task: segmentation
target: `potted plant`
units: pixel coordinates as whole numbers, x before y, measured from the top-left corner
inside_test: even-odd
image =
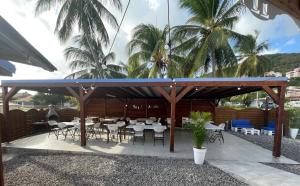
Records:
[[[193,133],[194,145],[193,149],[194,155],[194,160],[195,164],[203,164],[205,157],[206,152],[207,150],[203,145],[204,142],[207,134],[206,135],[205,123],[211,120],[211,116],[210,113],[191,112],[190,115],[191,123],[190,121],[189,127],[192,129]]]
[[[293,109],[289,111],[289,123],[290,121],[289,130],[290,136],[292,139],[296,139],[297,136],[299,131],[299,127],[300,123],[299,118],[296,117],[299,116],[299,111],[295,110],[297,109]]]

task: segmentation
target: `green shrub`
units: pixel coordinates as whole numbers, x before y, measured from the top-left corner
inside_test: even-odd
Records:
[[[211,120],[211,115],[210,113],[192,112],[190,114],[191,124],[190,122],[189,126],[193,131],[193,136],[195,148],[200,149],[201,149],[204,142],[207,134],[206,135],[205,123]]]

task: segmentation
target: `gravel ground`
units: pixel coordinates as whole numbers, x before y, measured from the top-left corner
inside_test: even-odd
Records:
[[[203,185],[208,186],[210,185],[235,186],[233,185],[242,186],[246,184],[234,178],[228,174],[208,164],[200,166],[196,166],[192,160],[174,159],[163,159],[152,157],[126,156],[118,155],[91,155],[55,153],[47,152],[49,153],[34,152],[36,153],[26,153],[12,159],[4,163],[6,185],[93,185],[182,185]]]
[[[282,138],[282,155],[295,161],[300,162],[300,144],[299,140],[295,140],[288,138],[284,138],[286,137]],[[256,136],[258,135],[251,136],[253,135],[245,135],[241,133],[234,132],[230,132],[230,133],[248,141],[258,145],[262,147],[272,151],[273,147],[273,136],[264,135]]]
[[[266,165],[268,165],[275,168],[283,170],[289,172],[300,175],[300,165],[297,165],[283,164],[267,163],[263,163]]]

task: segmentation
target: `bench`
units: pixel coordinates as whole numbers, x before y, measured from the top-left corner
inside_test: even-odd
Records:
[[[243,119],[234,119],[236,120],[232,120],[231,123],[231,130],[236,132],[241,131],[242,128],[254,128],[250,121],[251,120]]]

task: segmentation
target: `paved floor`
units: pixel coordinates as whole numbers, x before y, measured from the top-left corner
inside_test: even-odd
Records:
[[[208,162],[214,166],[219,168],[224,171],[231,174],[236,178],[250,185],[261,186],[295,186],[299,185],[300,181],[300,177],[299,175],[288,172],[278,169],[259,163],[255,162],[235,161],[225,161],[213,160]]]
[[[260,162],[298,164],[298,162],[289,159],[283,156],[280,158],[273,158],[272,152],[259,146],[225,132],[224,135],[225,143],[223,144],[218,141],[214,143],[206,143],[205,145],[208,150],[206,156],[206,161],[215,166],[241,180],[251,185],[270,185],[274,186],[281,185],[298,185],[300,182],[300,176],[259,163]],[[60,150],[65,151],[86,152],[135,155],[180,158],[191,159],[193,158],[191,133],[187,131],[177,130],[175,133],[175,153],[169,153],[169,140],[167,135],[165,145],[164,147],[159,140],[155,146],[153,144],[152,134],[150,132],[146,136],[146,141],[144,145],[141,141],[137,141],[133,146],[131,139],[127,139],[121,143],[112,142],[106,143],[104,135],[103,134],[102,139],[91,139],[87,141],[87,147],[81,147],[80,144],[79,139],[73,140],[70,137],[65,140],[61,139],[56,140],[54,135],[43,134],[17,140],[3,146],[10,147],[37,149]],[[9,159],[9,156],[3,160]]]
[[[102,135],[103,139],[92,139],[87,141],[87,146],[81,148],[78,137],[75,141],[70,138],[65,140],[61,139],[56,140],[55,136],[53,135],[43,134],[17,140],[5,145],[5,146],[10,147],[42,149],[57,150],[101,153],[134,155],[167,157],[192,159],[193,155],[192,146],[193,146],[191,133],[187,131],[177,130],[175,133],[175,153],[169,153],[169,139],[167,135],[165,145],[164,147],[159,140],[154,147],[151,133],[146,134],[146,143],[143,145],[142,141],[137,141],[133,146],[131,139],[127,139],[121,143],[112,142],[106,143],[104,134]],[[297,162],[284,157],[274,159],[271,151],[265,149],[228,133],[224,133],[225,143],[221,144],[218,140],[214,143],[206,143],[207,150],[206,160],[242,161],[253,162],[272,162],[289,163],[293,164]]]

